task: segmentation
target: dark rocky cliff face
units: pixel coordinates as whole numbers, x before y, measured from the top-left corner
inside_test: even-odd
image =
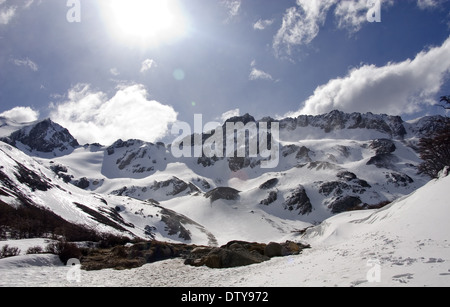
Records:
[[[28,147],[31,152],[52,153],[52,152],[56,154],[62,152],[78,147],[79,145],[78,141],[72,136],[68,130],[53,122],[49,119],[47,119],[25,127],[12,133],[9,137],[0,139],[2,141],[16,147],[19,142]]]

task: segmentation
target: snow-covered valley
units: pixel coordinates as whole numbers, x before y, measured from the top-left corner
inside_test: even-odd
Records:
[[[237,268],[216,270],[204,267],[196,268],[184,265],[181,259],[169,260],[145,265],[139,268],[125,271],[107,270],[89,272],[81,271],[80,283],[66,280],[71,267],[65,267],[52,256],[21,256],[0,260],[0,286],[144,286],[195,287],[258,287],[341,286],[448,286],[450,282],[450,245],[447,221],[450,211],[446,197],[446,189],[450,183],[450,176],[431,182],[416,192],[398,201],[383,209],[342,213],[307,231],[304,236],[291,238],[311,243],[313,248],[304,251],[301,255],[273,259],[265,263]],[[40,242],[33,242],[28,245],[38,244]],[[379,269],[379,276],[374,270]]]

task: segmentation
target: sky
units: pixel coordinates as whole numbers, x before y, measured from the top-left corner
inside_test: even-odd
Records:
[[[193,124],[194,114],[202,114],[204,120],[221,122],[228,117],[249,113],[257,119],[267,116],[278,118],[303,114],[317,115],[336,110],[347,112],[368,112],[402,116],[406,120],[428,115],[445,114],[444,109],[434,106],[442,95],[450,95],[450,0],[66,0],[0,0],[0,115],[21,122],[26,122],[49,117],[65,127],[82,143],[110,144],[119,138],[126,139],[135,138],[153,142],[166,138],[174,121],[183,121]]]

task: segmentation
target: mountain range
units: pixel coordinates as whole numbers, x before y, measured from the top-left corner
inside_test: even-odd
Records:
[[[424,117],[413,121],[403,121],[401,117],[367,113],[346,113],[334,111],[320,116],[301,116],[294,118],[275,119],[268,117],[258,120],[249,115],[230,118],[227,122],[257,123],[266,122],[279,122],[279,164],[271,169],[260,168],[262,157],[219,157],[175,158],[171,152],[171,144],[145,142],[140,140],[119,140],[109,145],[93,144],[80,145],[68,130],[48,119],[26,124],[17,123],[0,117],[0,205],[13,207],[30,206],[50,211],[70,223],[105,232],[166,241],[212,245],[220,245],[236,239],[263,242],[280,241],[345,211],[378,208],[411,193],[429,182],[431,178],[417,173],[417,167],[421,162],[416,146],[419,139],[442,127],[443,118],[439,116]]]

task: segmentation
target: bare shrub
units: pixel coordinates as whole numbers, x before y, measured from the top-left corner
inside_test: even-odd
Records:
[[[0,251],[0,259],[10,257],[18,256],[20,253],[21,252],[19,248],[15,247],[9,247],[9,245],[4,245]]]

